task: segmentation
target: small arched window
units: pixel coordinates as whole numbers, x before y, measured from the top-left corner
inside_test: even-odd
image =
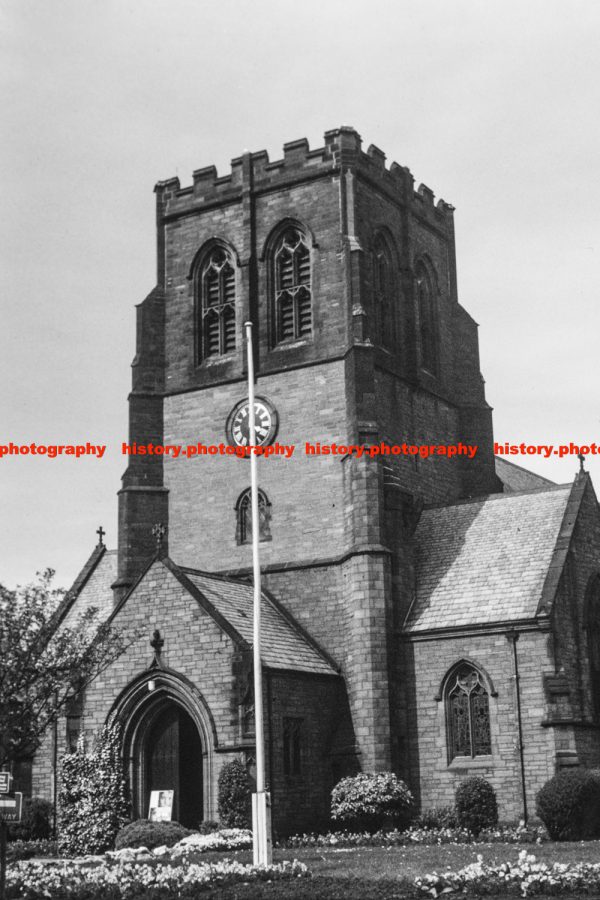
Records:
[[[273,308],[274,340],[275,344],[293,341],[310,335],[312,331],[312,306],[310,250],[305,236],[299,228],[290,225],[282,234],[275,245],[273,256],[273,279],[274,285]]]
[[[425,265],[421,263],[416,267],[416,284],[421,367],[436,375],[437,365],[437,333],[434,291],[432,281]]]
[[[373,253],[374,319],[374,335],[376,342],[388,350],[393,351],[396,347],[397,334],[396,313],[394,306],[395,292],[392,257],[387,243],[382,235],[378,235],[374,242]]]
[[[236,289],[236,275],[232,256],[230,252],[221,246],[215,246],[206,255],[200,265],[197,286],[198,344],[198,361],[211,357],[220,356],[234,351],[236,346],[236,324],[235,311]]]
[[[590,585],[587,598],[587,637],[590,671],[590,683],[594,716],[596,720],[600,721],[600,577],[596,576]]]
[[[252,543],[252,525],[251,492],[249,487],[240,496],[236,504],[236,540],[238,545]],[[259,541],[271,541],[270,525],[271,511],[271,505],[265,493],[259,489],[258,494],[259,522]]]
[[[491,754],[491,743],[489,701],[489,694],[478,669],[467,663],[461,663],[450,672],[446,680],[444,693],[448,741],[448,753],[450,761],[460,756],[472,758]]]

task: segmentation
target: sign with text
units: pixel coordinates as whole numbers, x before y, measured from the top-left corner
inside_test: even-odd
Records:
[[[7,823],[11,823],[20,822],[22,817],[22,792],[17,792],[13,794],[3,794],[0,798],[0,821]]]
[[[161,790],[159,791],[151,791],[149,815],[148,817],[150,821],[171,821],[172,817],[172,813],[174,790]]]
[[[0,794],[5,794],[10,792],[10,784],[12,777],[10,773],[3,770],[0,774]]]

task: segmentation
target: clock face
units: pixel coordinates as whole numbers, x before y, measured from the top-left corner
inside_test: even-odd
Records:
[[[256,445],[267,445],[273,442],[277,431],[278,419],[276,410],[268,401],[260,397],[255,397],[254,408]],[[228,418],[226,430],[229,443],[238,446],[248,446],[250,442],[250,405],[248,400],[243,400],[235,406]]]

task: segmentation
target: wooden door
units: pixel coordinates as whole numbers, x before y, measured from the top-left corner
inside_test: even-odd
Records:
[[[198,731],[191,717],[180,707],[175,704],[170,704],[159,714],[150,728],[146,742],[146,770],[147,774],[145,816],[149,806],[150,792],[154,790],[174,790],[174,797],[172,819],[188,827],[198,827],[203,817],[202,745]]]

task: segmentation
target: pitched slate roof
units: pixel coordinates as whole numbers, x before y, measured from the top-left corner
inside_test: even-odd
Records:
[[[415,533],[417,555],[415,600],[408,614],[404,629],[410,633],[455,627],[521,620],[535,617],[547,577],[552,569],[559,536],[572,488],[570,484],[521,493],[498,494],[449,506],[424,510]]]
[[[103,545],[97,545],[66,595],[57,616],[57,622],[66,622],[70,617],[71,613],[79,615],[92,606],[97,609],[101,619],[107,618],[112,611],[114,602],[111,586],[116,579],[118,559],[116,550],[109,550]]]
[[[534,489],[549,486],[553,486],[555,483],[541,476],[513,463],[502,457],[495,456],[495,468],[496,474],[503,484],[503,488],[505,493]]]
[[[316,674],[338,674],[333,665],[284,610],[263,593],[261,608],[261,656],[265,665],[274,669],[299,671]],[[251,584],[182,567],[174,567],[174,575],[178,569],[250,646],[253,642],[253,588]]]

